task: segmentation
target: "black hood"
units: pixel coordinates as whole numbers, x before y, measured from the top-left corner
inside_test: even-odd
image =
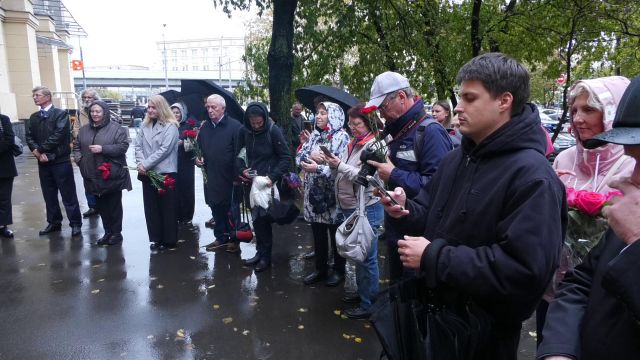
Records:
[[[481,143],[476,145],[470,138],[463,137],[461,145],[464,152],[468,154],[473,158],[487,157],[515,151],[523,149],[532,149],[540,153],[544,156],[546,149],[547,141],[541,125],[539,114],[536,106],[532,104],[526,104],[522,112],[513,116],[510,120],[483,140]]]
[[[258,102],[251,102],[247,107],[244,114],[243,123],[245,127],[252,133],[257,134],[263,133],[272,126],[273,122],[269,117],[269,113],[267,107],[264,103]],[[252,108],[257,108],[261,114],[263,114],[265,121],[263,128],[259,130],[254,130],[251,126],[249,119],[249,113]]]

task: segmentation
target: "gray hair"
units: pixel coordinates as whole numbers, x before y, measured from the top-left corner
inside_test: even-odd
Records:
[[[226,102],[224,98],[221,95],[217,94],[211,94],[207,99],[208,102],[210,100],[223,108],[226,108]]]
[[[86,94],[90,94],[94,101],[101,100],[100,96],[99,95],[96,90],[91,88],[87,88],[81,92],[81,98]]]
[[[52,95],[52,93],[48,87],[42,86],[37,86],[33,88],[32,93],[35,93],[39,91],[43,94],[42,95],[51,97]]]

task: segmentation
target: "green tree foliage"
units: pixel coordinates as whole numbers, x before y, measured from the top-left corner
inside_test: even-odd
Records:
[[[640,70],[640,3],[620,0],[465,0],[459,1],[445,0],[404,1],[400,0],[299,0],[294,26],[296,35],[293,48],[294,64],[291,90],[313,84],[325,84],[343,88],[366,101],[373,78],[382,71],[393,70],[406,75],[415,89],[428,101],[449,97],[455,104],[455,77],[459,68],[476,53],[501,51],[525,63],[532,73],[532,99],[542,104],[549,104],[562,93],[565,99],[568,87],[577,79],[618,74],[633,78]],[[265,80],[264,53],[268,47],[257,38],[247,56],[254,63],[252,80],[262,85]],[[567,74],[567,84],[559,87],[554,81],[562,74]],[[289,101],[294,101],[290,92]]]

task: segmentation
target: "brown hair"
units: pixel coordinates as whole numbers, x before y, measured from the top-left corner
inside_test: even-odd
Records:
[[[361,102],[357,104],[351,108],[347,111],[347,115],[350,117],[358,118],[362,119],[367,127],[371,130],[377,129],[378,132],[382,132],[384,125],[380,119],[375,112],[363,113],[363,110],[366,104]]]

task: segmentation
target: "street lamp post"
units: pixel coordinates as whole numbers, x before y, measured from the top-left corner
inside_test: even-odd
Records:
[[[166,50],[166,45],[165,34],[166,24],[163,24],[162,39],[163,37],[163,61],[164,65],[165,83],[165,90],[169,90],[168,73],[167,57]]]

